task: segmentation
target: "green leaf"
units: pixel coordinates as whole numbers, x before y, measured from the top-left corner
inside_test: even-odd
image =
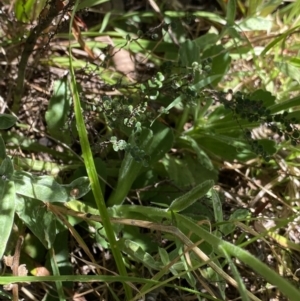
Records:
[[[199,145],[192,137],[188,136],[184,136],[179,138],[186,141],[194,151],[196,153],[199,163],[209,170],[213,170],[214,168],[212,163],[206,152],[201,149]]]
[[[16,203],[15,198],[16,198],[15,191],[15,186],[13,181],[4,180],[0,177],[0,239],[0,258],[2,258],[6,248],[10,235],[14,220],[14,216]]]
[[[231,58],[228,51],[221,45],[213,45],[213,46],[205,50],[203,54],[203,58],[212,58],[212,62],[210,76],[211,80],[209,84],[216,86],[227,73],[230,67],[231,59]]]
[[[226,16],[227,24],[230,26],[234,25],[236,14],[236,0],[229,0],[228,2]]]
[[[0,160],[4,160],[6,157],[6,147],[3,139],[2,138],[1,134],[0,136]]]
[[[159,254],[160,257],[162,262],[163,266],[167,266],[170,262],[169,254],[167,252],[164,248],[158,248]],[[169,269],[172,273],[174,276],[178,275],[178,273],[176,269],[175,270],[174,266],[171,266]]]
[[[67,202],[69,199],[69,195],[66,188],[56,182],[53,177],[49,176],[40,176],[36,177],[28,173],[22,172],[16,172],[13,178],[15,182],[16,188],[16,193],[27,197],[39,200],[45,202]]]
[[[202,136],[195,138],[195,139],[208,154],[213,154],[219,156],[222,160],[226,160],[231,161],[236,159],[241,160],[246,160],[254,156],[250,150],[247,141],[242,141],[238,139],[238,134],[236,137],[232,137],[223,135],[213,135],[207,136],[209,135]]]
[[[150,160],[149,164],[151,164],[156,163],[159,159],[163,158],[166,153],[170,150],[173,144],[174,140],[174,136],[172,130],[168,127],[160,123],[155,123],[151,128],[153,132],[153,138],[150,145],[147,150],[150,156]]]
[[[274,105],[276,100],[276,97],[274,96],[268,91],[260,89],[256,90],[249,96],[250,101],[251,100],[261,100],[263,101],[263,105],[267,108]]]
[[[81,10],[87,8],[93,7],[93,6],[101,4],[110,1],[108,0],[84,0],[82,1],[78,4],[77,9],[76,11]]]
[[[236,28],[237,30],[242,32],[245,31],[259,31],[257,30],[266,31],[270,31],[272,28],[273,24],[272,20],[259,16],[255,16],[250,18],[244,19],[240,22]]]
[[[282,0],[271,0],[269,1],[264,1],[264,3],[260,9],[260,15],[266,17],[270,15],[273,12],[281,5],[282,5]]]
[[[82,197],[87,194],[90,190],[90,182],[88,177],[81,177],[74,180],[74,181],[69,184],[65,185],[62,185],[62,187],[64,187],[70,198],[74,199],[78,199]]]
[[[56,218],[53,213],[49,211],[47,207],[37,200],[21,196],[17,196],[17,205],[16,212],[20,218],[41,242],[45,247],[45,248],[50,249],[53,245],[56,235],[57,231],[56,222]]]
[[[277,113],[281,111],[288,110],[296,106],[300,106],[300,97],[298,96],[295,97],[287,100],[286,100],[277,104],[275,104],[268,108],[270,109],[272,114],[273,114]]]
[[[168,174],[168,178],[176,185],[180,187],[187,187],[191,185],[195,185],[196,184],[194,178],[194,177],[190,169],[188,168],[185,160],[171,156],[168,154],[166,154],[165,158],[162,159],[161,162],[164,166],[165,169]]]
[[[35,20],[39,15],[42,10],[45,6],[47,0],[38,0],[40,1],[32,0],[16,0],[14,3],[14,7],[15,15],[18,21],[25,22],[29,22]]]
[[[200,50],[197,44],[195,41],[187,40],[180,46],[179,52],[180,60],[183,66],[190,67],[192,66],[193,62],[197,62],[200,63]]]
[[[187,193],[182,196],[181,196],[173,201],[168,209],[168,211],[173,211],[178,212],[183,210],[188,207],[194,203],[199,199],[205,195],[206,195],[209,190],[211,189],[214,184],[214,181],[210,180],[208,180],[198,185],[191,190]]]
[[[201,80],[195,84],[190,86],[190,89],[193,90],[198,91],[207,86],[211,84],[216,81],[219,81],[221,79],[222,75],[223,74],[218,74],[210,76],[209,76],[204,79]]]
[[[107,203],[108,206],[119,205],[123,202],[129,191],[134,181],[138,175],[140,171],[143,166],[142,162],[137,162],[128,151],[126,154],[123,160],[120,168],[117,187],[116,188],[111,195]],[[140,134],[139,138],[140,144],[137,146],[141,149],[147,151],[147,150],[151,144],[153,137],[153,132],[147,128],[143,128]],[[135,135],[133,134],[130,138],[130,143],[134,143],[134,139]]]
[[[201,52],[207,48],[212,46],[216,44],[219,39],[219,36],[216,34],[212,33],[208,33],[206,34],[201,36],[195,39],[194,41],[199,48]]]
[[[275,66],[284,74],[289,78],[290,78],[300,83],[300,69],[289,62],[275,62]]]
[[[143,265],[149,268],[150,269],[156,270],[160,270],[162,268],[162,264],[156,260],[148,253],[143,250],[140,246],[140,245],[133,241],[128,239],[124,240],[125,239],[120,239],[118,242],[118,247],[124,252],[125,252],[135,259],[143,263]]]
[[[259,9],[263,2],[263,0],[252,0],[250,1],[249,1],[248,5],[247,16],[250,16],[248,17],[255,15],[256,13]]]
[[[71,200],[80,198],[86,194],[90,191],[90,183],[88,177],[81,177],[76,179],[69,184],[65,185],[61,185],[55,181],[52,176],[39,176],[37,177],[24,172],[17,172],[14,174],[14,178],[16,185],[16,190],[18,194],[35,199],[46,202],[67,202]]]
[[[212,189],[211,191],[212,201],[214,213],[214,217],[216,222],[218,223],[223,222],[223,213],[222,206],[218,191],[216,189]]]
[[[8,114],[0,114],[0,130],[4,130],[9,128],[13,126],[16,123],[17,119],[15,116]]]
[[[12,161],[9,157],[7,157],[1,162],[0,169],[0,177],[2,177],[2,179],[11,179],[14,172],[14,169]]]
[[[71,139],[71,135],[66,135],[65,130],[72,131],[69,128],[70,124],[67,124],[69,112],[72,100],[68,83],[66,78],[62,78],[64,79],[59,80],[54,83],[54,89],[52,97],[50,99],[47,111],[45,115],[45,118],[49,132],[53,137],[57,139],[65,142],[70,143]]]
[[[249,218],[249,211],[246,209],[236,209],[231,215],[229,219],[228,223],[221,225],[220,230],[222,232],[223,236],[226,236],[234,232],[236,227],[234,222],[237,220],[245,220],[248,216]]]

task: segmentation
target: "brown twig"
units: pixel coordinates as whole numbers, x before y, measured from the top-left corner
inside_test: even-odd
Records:
[[[17,241],[13,258],[12,266],[11,267],[13,274],[13,276],[18,276],[19,272],[18,270],[19,268],[19,261],[20,257],[21,249],[24,239],[23,235],[20,235]],[[18,301],[19,299],[19,288],[17,283],[14,283],[12,289],[13,297],[13,301]]]

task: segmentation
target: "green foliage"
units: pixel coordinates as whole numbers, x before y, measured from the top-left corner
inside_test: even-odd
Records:
[[[66,135],[66,130],[70,128],[71,124],[68,124],[68,120],[72,98],[71,97],[66,77],[61,80],[59,80],[54,83],[53,94],[49,102],[48,109],[45,115],[45,119],[48,127],[48,131],[51,135],[53,137],[59,140],[64,141],[64,143],[70,144],[72,138],[68,135]]]
[[[58,262],[60,251],[64,260],[68,262],[67,227],[93,262],[88,246],[75,229],[79,229],[103,247],[111,250],[119,272],[127,300],[132,300],[132,289],[128,272],[141,278],[141,283],[152,274],[153,281],[140,286],[135,300],[162,286],[178,278],[184,278],[196,297],[213,298],[199,292],[196,274],[198,267],[209,283],[219,282],[216,297],[226,299],[225,279],[239,290],[244,299],[257,300],[242,282],[242,277],[234,265],[233,256],[248,265],[269,282],[277,286],[292,300],[299,300],[299,293],[292,285],[238,245],[244,242],[244,235],[239,235],[236,245],[227,242],[236,232],[236,225],[240,222],[247,224],[251,217],[248,209],[237,208],[225,214],[223,207],[225,202],[215,185],[224,161],[246,164],[250,160],[274,169],[275,154],[290,143],[293,159],[299,154],[296,148],[300,143],[298,96],[282,101],[277,96],[276,89],[248,88],[234,93],[231,89],[244,80],[243,66],[237,60],[250,60],[255,69],[255,75],[264,83],[270,83],[272,79],[267,70],[260,70],[261,58],[257,54],[259,50],[262,57],[274,52],[274,68],[289,77],[288,87],[299,88],[298,61],[294,58],[282,59],[273,48],[286,41],[297,29],[296,25],[272,41],[262,49],[256,49],[241,31],[255,31],[272,30],[273,22],[264,16],[278,8],[279,2],[249,1],[247,10],[239,1],[229,0],[226,6],[224,1],[219,1],[225,17],[203,11],[189,13],[173,11],[162,12],[165,21],[148,31],[142,30],[149,22],[158,21],[153,12],[117,14],[107,12],[101,24],[80,34],[74,42],[71,37],[71,28],[68,34],[59,33],[59,27],[53,32],[62,40],[67,37],[69,41],[69,56],[58,56],[53,49],[52,58],[40,59],[47,68],[52,66],[70,69],[70,76],[55,80],[44,118],[48,129],[43,134],[64,149],[39,145],[14,133],[11,127],[21,127],[13,115],[0,114],[0,221],[0,257],[12,251],[8,247],[14,223],[24,223],[34,237],[39,239],[44,251],[48,250],[49,264],[57,280],[58,297],[65,300]],[[55,163],[55,176],[43,174],[52,168],[27,166],[7,155],[7,150],[16,140],[24,152],[47,153]],[[132,60],[139,53],[155,67],[138,75],[134,79],[112,68],[113,61],[124,49]],[[34,6],[34,1],[15,1],[14,6],[16,17],[21,22],[41,22],[40,13],[46,2],[40,1],[38,6]],[[214,25],[215,29],[194,38],[185,30],[192,23],[203,19]],[[88,59],[77,54],[76,48],[84,46],[106,58]],[[107,1],[87,1],[76,2],[72,13],[98,5]],[[256,139],[252,131],[262,124],[272,132],[268,137]],[[237,283],[222,270],[226,264],[230,265]],[[111,37],[108,51],[107,44],[94,38],[106,34]],[[91,95],[85,81],[94,84]],[[241,22],[235,21],[239,15],[245,15]],[[117,281],[109,277],[104,281]],[[69,265],[68,274],[73,273]]]
[[[86,194],[90,189],[90,185],[87,177],[78,178],[69,184],[60,184],[51,176],[37,176],[28,172],[15,170],[12,159],[6,155],[6,150],[4,142],[0,135],[0,151],[1,155],[0,176],[0,184],[1,194],[0,211],[1,235],[2,239],[0,249],[0,258],[4,254],[14,221],[16,212],[20,218],[44,245],[48,250],[52,245],[56,236],[55,219],[52,213],[48,212],[46,207],[40,208],[43,202],[67,202],[73,199],[80,198]],[[11,121],[14,118],[5,118],[12,127]]]

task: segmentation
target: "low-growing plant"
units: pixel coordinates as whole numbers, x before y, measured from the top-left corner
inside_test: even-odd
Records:
[[[236,92],[227,84],[235,56],[253,55],[254,65],[257,57],[251,44],[244,36],[244,30],[264,30],[272,25],[262,16],[256,18],[252,4],[241,22],[237,22],[237,10],[244,11],[241,1],[229,0],[227,6],[221,1],[225,18],[213,13],[166,11],[159,25],[144,31],[138,28],[143,18],[154,18],[155,14],[105,14],[101,27],[82,32],[74,14],[106,1],[70,1],[65,5],[60,1],[45,1],[37,8],[30,2],[15,1],[15,16],[19,22],[36,22],[26,35],[20,61],[14,96],[11,101],[12,114],[0,114],[0,191],[0,258],[5,254],[6,265],[11,267],[13,276],[5,275],[0,277],[0,284],[47,281],[54,282],[45,293],[44,300],[67,300],[75,290],[69,282],[105,282],[107,287],[100,292],[116,300],[138,300],[145,297],[157,298],[160,288],[170,288],[195,295],[199,299],[226,300],[226,283],[236,289],[243,300],[260,300],[245,284],[234,258],[248,266],[267,283],[274,285],[290,300],[299,300],[300,294],[297,288],[246,250],[247,245],[274,232],[266,229],[259,234],[252,229],[250,223],[257,219],[247,208],[234,208],[227,217],[223,209],[225,195],[217,186],[219,170],[225,161],[246,164],[251,159],[272,169],[276,161],[276,154],[287,141],[295,148],[299,143],[298,96],[279,102],[274,95],[261,87]],[[25,79],[30,57],[38,43],[51,50],[51,57],[40,57],[43,68],[58,67],[69,71],[55,81],[43,116],[46,136],[52,142],[50,147],[38,144],[14,130],[26,127],[13,113],[19,114],[25,91]],[[155,67],[141,74],[124,74],[115,66],[113,71],[109,63],[123,51],[133,58],[138,52]],[[73,262],[88,262],[90,275],[81,275],[70,263],[67,229],[86,256],[78,259],[72,252]],[[186,25],[200,17],[215,25],[219,32],[208,32],[192,40],[184,31]],[[89,241],[110,252],[114,260],[109,276],[90,250]],[[26,152],[46,153],[55,161],[49,165],[45,162],[16,157],[12,151],[17,145]],[[55,37],[68,40],[68,46],[64,48],[68,55],[59,56],[52,46]],[[299,251],[298,246],[291,241],[272,235],[280,245]],[[264,125],[269,131],[269,136],[257,139],[253,130]],[[108,43],[91,37],[101,37],[110,27],[115,29]],[[62,16],[70,16],[68,33],[61,31]],[[247,242],[237,228],[253,234],[252,240]],[[35,248],[48,259],[28,254],[29,248]],[[49,30],[45,41],[45,31],[55,17],[59,23]],[[28,275],[20,268],[23,259],[33,277]],[[89,58],[74,54],[78,48],[83,49]],[[13,299],[18,300],[18,286],[13,286]],[[124,291],[118,296],[117,282],[122,283]],[[22,243],[26,246],[21,261],[19,257]],[[229,242],[236,231],[238,238],[236,243]],[[294,213],[282,223],[286,224],[295,217]],[[34,265],[44,262],[45,270]],[[292,34],[289,30],[276,39]],[[12,264],[8,264],[9,254],[13,255]],[[263,11],[268,7],[259,1]],[[230,274],[224,268],[230,265]],[[262,52],[267,53],[270,43]],[[199,282],[205,291],[199,290]],[[83,239],[87,234],[90,240]]]

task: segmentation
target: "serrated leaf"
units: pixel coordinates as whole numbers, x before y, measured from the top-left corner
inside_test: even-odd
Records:
[[[187,208],[194,203],[199,199],[207,194],[207,192],[211,189],[215,182],[211,180],[207,180],[200,184],[195,187],[187,193],[182,196],[179,197],[173,201],[168,209],[168,211],[172,211],[179,212]]]

